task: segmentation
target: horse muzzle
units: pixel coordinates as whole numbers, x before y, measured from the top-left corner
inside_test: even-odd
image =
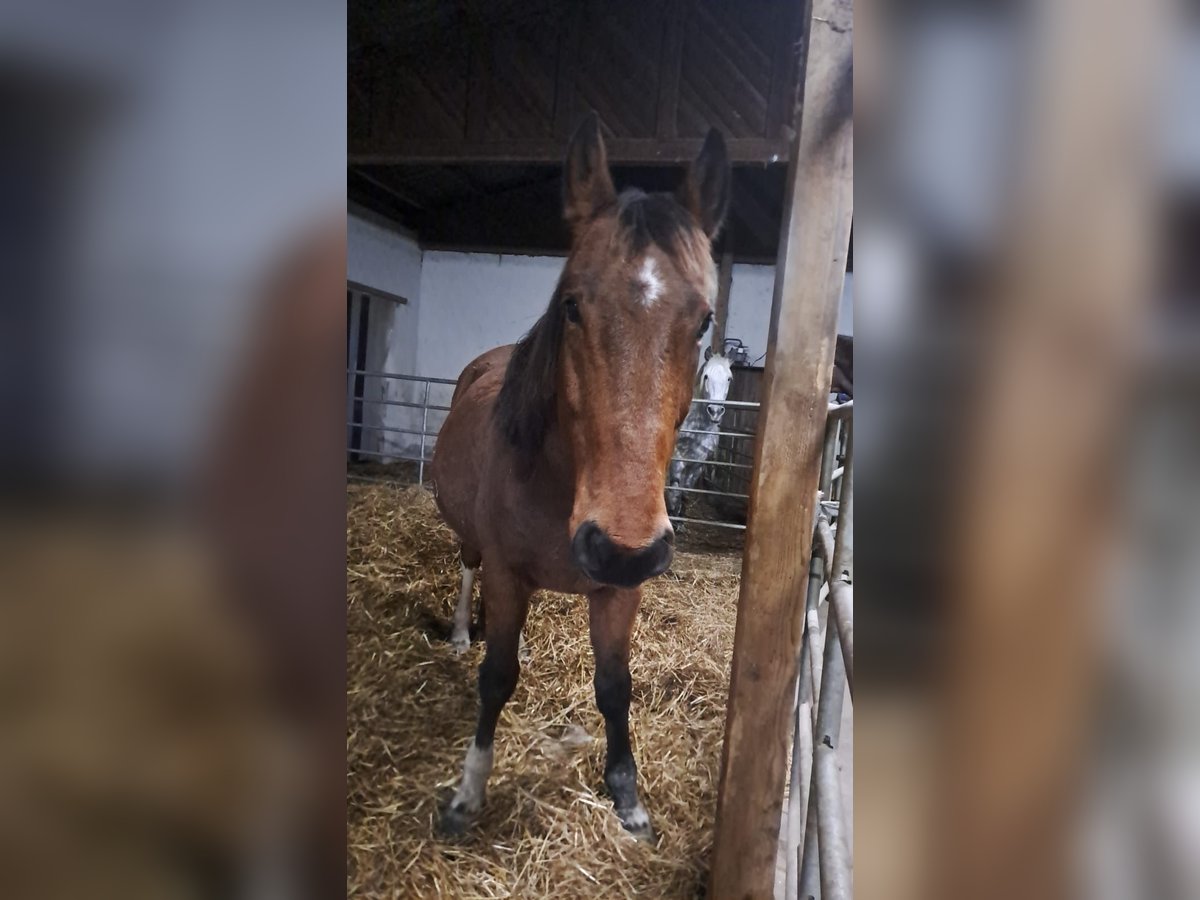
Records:
[[[673,558],[673,533],[669,528],[646,547],[637,549],[628,548],[614,542],[602,528],[589,519],[578,528],[572,540],[572,553],[577,564],[587,577],[602,584],[630,588],[666,571]]]

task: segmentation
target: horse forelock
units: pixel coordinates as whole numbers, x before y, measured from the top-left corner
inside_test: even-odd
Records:
[[[693,216],[673,195],[666,193],[647,194],[637,189],[628,189],[617,198],[617,214],[620,236],[630,257],[640,257],[650,246],[655,246],[684,271],[706,275],[711,263],[708,240]]]

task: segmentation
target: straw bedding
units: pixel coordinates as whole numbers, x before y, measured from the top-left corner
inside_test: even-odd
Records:
[[[476,720],[476,673],[484,648],[476,641],[466,655],[456,657],[446,638],[459,584],[457,545],[426,491],[416,487],[351,484],[348,505],[348,798],[350,895],[364,897],[692,897],[703,894],[710,849],[741,555],[678,552],[671,571],[647,585],[634,637],[631,724],[642,795],[660,837],[655,848],[639,843],[621,829],[603,788],[604,728],[594,703],[585,599],[539,591],[525,630],[532,656],[498,727],[495,764],[483,813],[471,835],[454,842],[435,834],[436,816],[452,792]]]

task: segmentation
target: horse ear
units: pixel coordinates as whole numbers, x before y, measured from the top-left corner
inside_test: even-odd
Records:
[[[711,345],[705,348],[704,356],[705,362],[709,361],[712,357],[712,350]]]
[[[617,197],[608,167],[605,147],[600,133],[598,116],[592,111],[578,127],[571,140],[564,165],[564,218],[573,230],[589,219],[601,208],[614,202]]]
[[[725,218],[730,198],[731,169],[724,139],[718,130],[710,129],[698,157],[692,164],[680,192],[680,200],[692,213],[710,239],[716,236]]]

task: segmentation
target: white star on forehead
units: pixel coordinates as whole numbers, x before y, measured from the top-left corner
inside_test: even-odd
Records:
[[[641,301],[644,306],[649,307],[653,305],[662,294],[664,285],[659,273],[657,264],[652,257],[647,256],[644,260],[638,275],[638,280],[643,289]]]

